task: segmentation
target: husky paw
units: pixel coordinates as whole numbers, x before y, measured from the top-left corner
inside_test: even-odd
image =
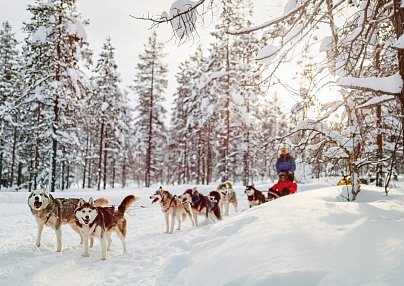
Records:
[[[85,257],[89,257],[89,254],[87,253],[83,253],[82,256]]]

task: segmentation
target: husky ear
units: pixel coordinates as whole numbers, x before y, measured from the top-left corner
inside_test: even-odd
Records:
[[[92,196],[89,201],[89,205],[92,207],[94,207],[94,202]]]
[[[45,187],[44,191],[44,195],[48,197],[49,196],[49,192]]]
[[[78,203],[77,208],[79,208],[84,205],[85,201],[81,198]]]

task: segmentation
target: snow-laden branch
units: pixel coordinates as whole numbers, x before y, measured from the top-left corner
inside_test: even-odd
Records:
[[[170,23],[174,32],[178,38],[182,39],[187,36],[193,33],[196,29],[195,24],[198,16],[197,12],[197,8],[207,1],[210,8],[213,4],[213,0],[200,0],[195,2],[188,0],[176,0],[171,6],[168,14],[165,10],[160,16],[154,17],[137,17],[132,15],[128,15],[134,19],[150,21],[154,25],[158,25],[164,23]]]
[[[349,76],[341,78],[338,83],[340,86],[353,89],[359,89],[369,91],[383,92],[383,93],[392,95],[396,95],[401,93],[403,86],[403,81],[400,75],[398,73],[388,77],[379,77],[357,78]]]
[[[367,107],[372,106],[383,103],[389,101],[393,100],[396,97],[393,95],[381,95],[383,96],[378,96],[374,97],[362,104],[356,107],[358,109]]]
[[[312,1],[305,1],[307,2],[300,4],[302,5],[297,6],[286,13],[284,15],[271,20],[256,26],[251,27],[237,30],[232,30],[228,31],[229,34],[234,35],[248,34],[271,26],[279,23],[285,20],[286,20],[295,14],[301,11],[307,7],[310,3]]]

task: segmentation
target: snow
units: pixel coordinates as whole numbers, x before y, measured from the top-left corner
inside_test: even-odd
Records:
[[[31,38],[31,42],[35,42],[41,44],[41,43],[45,43],[47,39],[47,33],[48,29],[46,27],[42,26],[40,26],[35,33],[32,34]]]
[[[376,96],[372,98],[366,102],[362,104],[355,108],[357,108],[357,109],[366,107],[382,103],[388,101],[392,100],[396,97],[392,95],[383,95],[381,96]]]
[[[400,49],[404,49],[404,34],[402,35],[398,38],[396,42],[393,46],[394,47]]]
[[[319,50],[320,52],[324,52],[332,49],[333,47],[333,40],[332,36],[325,36],[321,42],[321,44]]]
[[[375,77],[359,78],[355,78],[350,76],[341,78],[338,84],[345,87],[350,88],[365,88],[370,89],[376,91],[381,91],[381,92],[397,94],[401,92],[403,85],[403,81],[400,75],[398,73],[391,76],[385,77]]]
[[[79,38],[83,39],[85,42],[87,39],[87,35],[85,31],[85,29],[82,23],[77,19],[73,17],[69,17],[70,22],[68,22],[68,24],[67,28],[69,32],[69,34],[74,35],[75,35]]]
[[[178,38],[181,39],[190,35],[195,31],[195,25],[197,17],[196,10],[194,10],[175,18],[170,21],[174,31]],[[170,8],[170,13],[168,14],[165,10],[162,14],[162,19],[170,19],[181,13],[188,11],[198,3],[192,1],[186,0],[178,0],[173,2]]]
[[[295,9],[296,9],[297,5],[297,0],[289,0],[285,5],[284,10],[284,14],[288,14]]]
[[[87,190],[71,190],[53,194],[58,197],[107,197],[115,204],[119,204],[123,197],[133,193],[143,198],[125,215],[128,221],[128,251],[123,255],[119,239],[113,234],[112,250],[108,252],[106,261],[100,261],[100,246],[98,240],[90,251],[90,258],[81,257],[82,248],[79,244],[79,237],[67,226],[63,227],[63,253],[55,253],[56,241],[54,232],[49,228],[44,229],[41,248],[35,247],[36,224],[27,205],[28,192],[0,192],[1,229],[0,234],[0,279],[3,285],[158,285],[307,285],[402,285],[404,256],[404,230],[402,226],[404,217],[404,195],[401,188],[391,190],[389,196],[384,195],[383,189],[363,185],[357,202],[345,202],[341,198],[342,187],[337,187],[336,178],[327,180],[314,180],[307,184],[299,184],[298,193],[249,209],[241,184],[235,186],[239,201],[239,212],[235,213],[232,208],[230,215],[219,222],[196,228],[188,220],[184,221],[182,230],[176,231],[171,235],[163,233],[165,228],[163,216],[159,207],[150,203],[149,197],[157,188],[130,188],[101,191]],[[175,194],[180,194],[189,186],[166,187]],[[206,193],[215,187],[211,186],[197,186],[200,191]],[[270,184],[262,183],[255,186],[261,190],[266,190]]]
[[[266,45],[268,46],[264,46],[261,50],[260,49],[257,55],[257,59],[256,60],[261,64],[267,64],[271,63],[271,61],[276,53],[278,53],[280,49],[280,47],[272,45]]]
[[[292,29],[285,37],[285,42],[287,43],[293,39],[297,36],[302,33],[303,27],[303,25],[301,24],[296,24]]]

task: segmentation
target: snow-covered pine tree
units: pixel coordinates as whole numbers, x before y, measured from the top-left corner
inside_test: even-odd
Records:
[[[189,183],[204,184],[210,181],[211,175],[208,171],[212,169],[213,162],[210,147],[212,143],[211,133],[207,132],[210,120],[214,117],[213,110],[206,105],[211,100],[207,98],[206,81],[204,74],[207,64],[206,60],[203,56],[202,47],[198,47],[194,53],[180,65],[180,70],[176,77],[178,86],[174,101],[173,113],[171,119],[170,145],[174,148],[173,162],[169,164],[176,167],[176,176],[178,183],[183,182]]]
[[[98,148],[98,168],[97,189],[101,190],[101,180],[103,183],[102,189],[106,188],[108,175],[112,176],[112,182],[114,182],[115,167],[115,163],[118,159],[118,155],[121,151],[121,147],[118,141],[124,141],[124,138],[119,138],[123,135],[121,128],[127,129],[122,124],[121,118],[126,104],[123,93],[119,88],[120,79],[114,57],[114,49],[111,43],[111,39],[107,38],[106,42],[104,43],[96,66],[94,70],[95,75],[92,79],[94,86],[93,99],[90,104],[95,108],[91,109],[95,112],[95,126],[97,126],[97,136],[92,140],[98,139],[98,143],[94,143]]]
[[[137,65],[137,71],[132,89],[137,97],[138,103],[135,110],[137,114],[135,118],[135,135],[137,142],[137,149],[136,153],[138,162],[137,169],[139,173],[144,172],[144,181],[146,187],[150,187],[151,183],[162,180],[165,153],[164,148],[167,144],[167,138],[165,132],[164,118],[166,111],[163,105],[164,97],[164,92],[167,86],[167,66],[162,62],[165,55],[163,49],[165,45],[157,40],[157,35],[154,31],[149,38],[143,53],[138,56],[140,61]]]
[[[12,187],[16,183],[21,183],[21,172],[18,172],[16,179],[16,167],[20,170],[22,162],[20,162],[18,149],[21,141],[21,127],[19,123],[19,114],[15,107],[23,90],[23,81],[21,73],[21,68],[20,53],[17,48],[18,44],[13,32],[11,26],[8,22],[3,22],[0,32],[0,189],[4,186]]]
[[[29,5],[27,10],[32,13],[31,21],[25,25],[23,29],[28,35],[25,40],[24,55],[25,65],[24,69],[25,81],[27,86],[25,102],[19,107],[30,111],[24,123],[27,127],[25,131],[33,135],[31,140],[27,144],[27,148],[33,154],[33,158],[29,165],[30,172],[35,188],[40,184],[48,184],[51,192],[55,191],[57,179],[61,179],[63,172],[57,173],[63,166],[63,162],[68,163],[76,157],[74,150],[79,149],[80,144],[78,135],[80,120],[83,115],[81,100],[88,88],[88,83],[80,68],[79,64],[85,60],[86,42],[86,35],[82,24],[79,20],[80,16],[76,10],[75,0],[57,0],[53,1],[35,0],[34,5]],[[58,187],[63,187],[62,181]]]
[[[216,79],[210,83],[211,88],[211,92],[215,93],[215,101],[210,103],[215,105],[218,109],[219,119],[215,124],[214,129],[221,142],[217,142],[220,147],[217,155],[220,160],[217,165],[219,172],[220,180],[224,181],[230,179],[236,180],[243,176],[245,168],[239,169],[239,161],[244,161],[238,155],[242,156],[246,153],[240,151],[237,146],[242,146],[244,141],[242,129],[244,123],[242,123],[243,114],[246,110],[246,102],[242,94],[244,87],[239,84],[250,77],[242,74],[241,70],[246,71],[242,68],[245,63],[245,50],[247,47],[241,38],[236,39],[232,37],[227,33],[229,30],[238,29],[249,24],[248,18],[252,15],[252,2],[248,0],[226,0],[221,3],[220,23],[212,34],[216,38],[210,49],[212,63],[209,68],[210,76]],[[254,40],[249,43],[254,44]],[[253,58],[253,54],[248,55]]]
[[[178,84],[177,91],[174,95],[174,105],[171,119],[169,145],[172,146],[171,155],[172,162],[169,163],[171,167],[173,182],[180,184],[190,183],[190,173],[189,159],[192,149],[192,133],[191,128],[194,125],[191,108],[193,104],[192,99],[192,91],[194,84],[193,78],[190,76],[191,71],[190,62],[187,60],[180,64],[179,71],[176,76],[177,84]]]

